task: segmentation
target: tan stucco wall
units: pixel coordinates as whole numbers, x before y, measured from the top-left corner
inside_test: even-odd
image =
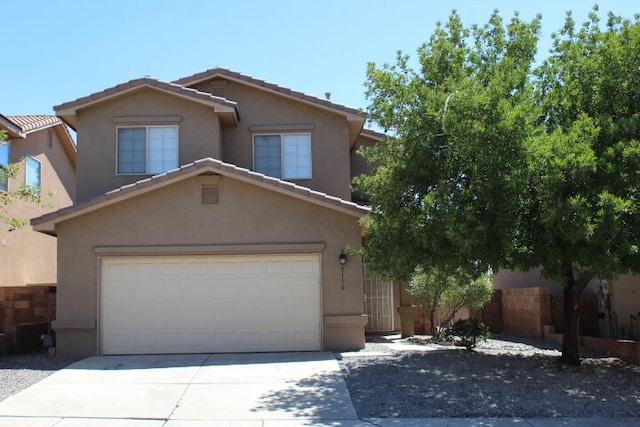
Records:
[[[12,139],[10,143],[10,161],[22,165],[17,176],[8,182],[9,190],[15,190],[25,183],[24,166],[23,157],[32,156],[41,163],[41,205],[18,200],[8,208],[8,214],[14,217],[27,220],[71,204],[74,191],[74,166],[62,146],[57,132],[50,128],[29,134],[26,139]],[[8,225],[1,223],[0,228],[0,286],[21,286],[37,284],[54,284],[56,280],[56,238],[36,232],[28,225],[13,231],[8,231]]]
[[[57,228],[59,246],[58,329],[58,354],[95,354],[97,350],[98,298],[98,258],[94,251],[94,247],[109,246],[259,244],[324,243],[326,247],[322,253],[322,277],[323,311],[325,316],[347,315],[360,316],[363,311],[362,265],[358,257],[351,257],[344,271],[345,288],[341,291],[341,274],[338,257],[344,246],[360,246],[360,232],[357,218],[227,177],[222,177],[219,186],[220,204],[203,206],[200,202],[200,184],[196,176],[103,209],[60,223]],[[364,345],[364,325],[356,326],[345,321],[343,325],[325,327],[324,345],[327,349],[348,344],[353,348]]]
[[[632,338],[636,340],[640,340],[640,276],[627,274],[621,276],[615,280],[609,282],[609,289],[611,301],[611,310],[617,314],[618,328],[624,328],[624,336]],[[630,316],[634,316],[633,325],[631,329],[631,320]],[[633,337],[631,337],[631,331],[633,328]]]
[[[256,88],[230,81],[226,87],[226,97],[238,103],[240,122],[238,127],[223,127],[223,161],[253,170],[253,134],[270,132],[261,130],[252,130],[251,127],[267,125],[274,126],[273,132],[307,132],[307,130],[295,130],[297,126],[311,125],[312,163],[312,180],[291,180],[296,183],[350,201],[350,186],[349,129],[344,115],[332,112]],[[202,91],[211,91],[210,82],[202,82],[193,87]]]
[[[148,175],[116,175],[116,127],[156,124],[179,124],[179,166],[204,158],[210,157],[219,159],[221,155],[220,128],[219,119],[212,108],[152,89],[140,90],[78,111],[78,168],[76,201],[80,202],[127,184],[146,178]],[[180,121],[176,123],[171,120],[153,123],[141,119],[139,123],[122,124],[113,121],[119,117],[136,117],[144,117],[179,116]]]

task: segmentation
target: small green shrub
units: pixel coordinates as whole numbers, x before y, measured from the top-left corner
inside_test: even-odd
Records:
[[[492,336],[487,324],[486,326],[480,319],[464,319],[456,321],[451,327],[447,328],[446,335],[450,337],[458,337],[466,348],[471,351],[476,345],[479,339],[485,341]]]

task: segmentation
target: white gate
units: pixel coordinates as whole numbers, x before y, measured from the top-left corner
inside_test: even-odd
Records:
[[[366,327],[366,331],[373,332],[394,331],[393,292],[393,282],[388,280],[383,280],[377,277],[368,271],[367,265],[363,263],[364,273],[365,309],[365,313],[368,317],[368,323]]]

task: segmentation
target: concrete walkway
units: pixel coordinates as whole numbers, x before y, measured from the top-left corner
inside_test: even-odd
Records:
[[[640,426],[640,418],[532,419],[511,418],[491,419],[409,419],[387,418],[358,419],[337,362],[331,353],[271,353],[263,354],[124,356],[92,357],[76,363],[0,403],[0,427],[203,427],[207,426],[250,427],[463,427],[636,427]]]

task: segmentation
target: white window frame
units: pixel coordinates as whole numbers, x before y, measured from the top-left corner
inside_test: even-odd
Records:
[[[2,167],[6,166],[11,163],[10,159],[11,153],[10,143],[6,142],[5,144],[0,144],[0,147],[6,147],[7,153],[7,162],[6,164],[0,163],[0,167]],[[0,179],[0,192],[8,192],[9,187],[8,186],[9,184],[8,179]]]
[[[28,180],[29,169],[28,166],[29,160],[31,160],[38,164],[38,182],[37,186],[31,186],[29,187],[36,188],[37,190],[37,194],[40,194],[42,186],[42,163],[37,159],[31,156],[26,156],[25,159],[25,185],[29,186]]]
[[[177,160],[176,169],[180,164],[179,156],[180,142],[180,129],[179,125],[135,125],[128,125],[116,126],[116,132],[115,139],[116,137],[115,152],[115,169],[116,175],[121,176],[151,175],[163,173],[168,171],[158,172],[149,172],[149,128],[175,128],[177,136]],[[119,129],[137,129],[145,129],[145,172],[119,172]]]
[[[280,164],[281,176],[277,179],[292,180],[310,180],[313,176],[313,152],[312,137],[310,132],[265,132],[263,133],[254,133],[252,136],[252,152],[253,170],[256,171],[256,151],[255,147],[256,141],[256,137],[261,136],[280,136]],[[308,136],[309,142],[309,172],[308,176],[301,176],[289,177],[285,176],[285,160],[283,139],[285,135],[303,135]]]

